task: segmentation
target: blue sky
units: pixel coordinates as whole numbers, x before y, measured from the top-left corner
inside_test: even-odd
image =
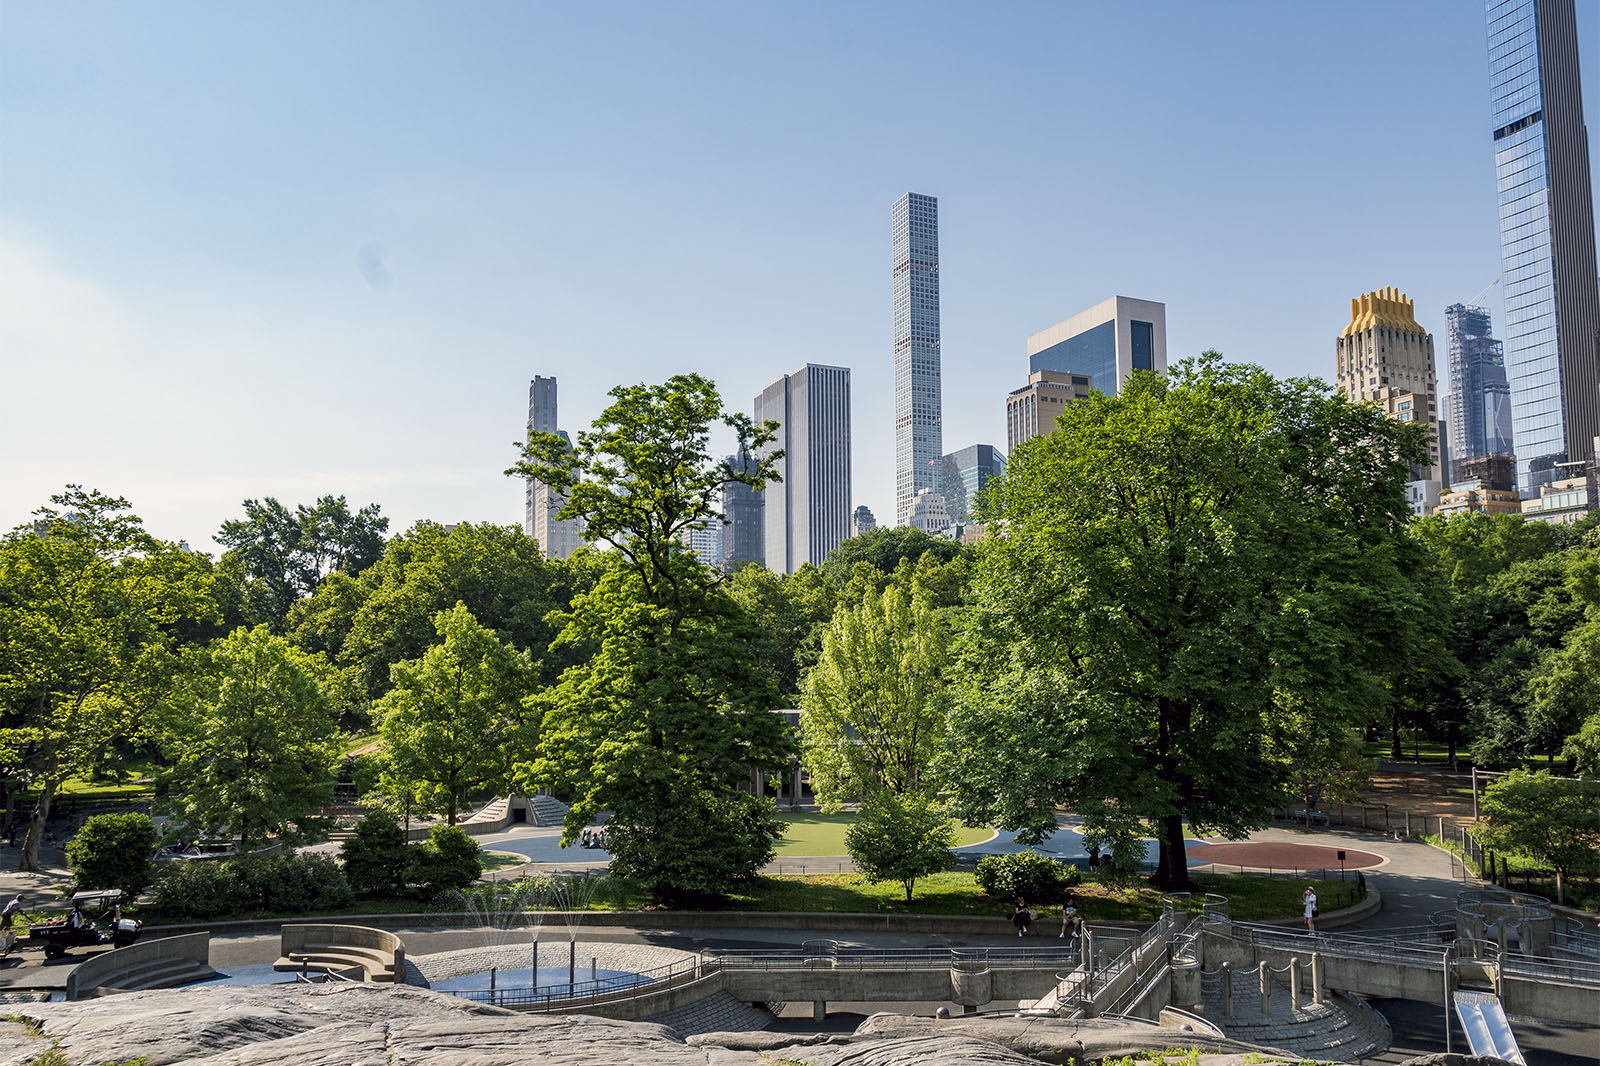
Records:
[[[1443,306],[1471,298],[1500,274],[1482,6],[1479,2],[909,4],[189,3],[0,3],[0,525],[9,529],[69,480],[130,497],[155,533],[202,546],[247,495],[305,502],[328,491],[382,504],[397,531],[420,519],[521,522],[521,487],[499,473],[513,460],[532,374],[557,375],[564,427],[588,425],[613,385],[702,371],[743,411],[762,385],[810,360],[853,368],[855,501],[892,515],[890,203],[908,188],[941,199],[945,448],[1003,440],[1003,395],[1026,380],[1025,336],[1116,293],[1166,302],[1171,359],[1210,347],[1282,374],[1329,374],[1350,296],[1390,284],[1406,290],[1443,351]],[[1591,124],[1600,108],[1600,3],[1578,0],[1584,89]]]

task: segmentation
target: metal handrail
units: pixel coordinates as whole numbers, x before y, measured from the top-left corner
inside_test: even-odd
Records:
[[[717,963],[696,957],[638,973],[612,978],[539,987],[487,987],[463,989],[439,989],[447,994],[479,1003],[537,1011],[625,999],[662,990],[684,982],[685,978],[696,979],[720,968]]]

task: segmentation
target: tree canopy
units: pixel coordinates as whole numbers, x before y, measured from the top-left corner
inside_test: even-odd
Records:
[[[96,764],[112,740],[141,730],[146,714],[165,696],[180,663],[174,649],[180,624],[214,616],[206,569],[192,552],[149,536],[126,500],[72,485],[0,542],[0,757],[10,787],[33,785],[39,789],[19,859],[19,869],[36,870],[44,826],[60,783]]]
[[[261,620],[280,630],[291,608],[299,599],[312,594],[325,575],[339,570],[355,575],[376,561],[383,552],[383,535],[389,523],[375,503],[351,512],[344,496],[324,495],[312,505],[298,505],[293,512],[273,497],[244,500],[245,518],[225,521],[215,539],[240,566],[247,578],[261,586],[268,617]]]
[[[839,609],[824,632],[821,658],[805,675],[801,704],[802,762],[810,773],[817,798],[826,810],[838,810],[846,800],[871,800],[883,792],[900,798],[931,791],[931,764],[941,738],[949,702],[947,636],[932,608],[920,597],[893,583],[877,595],[868,595],[857,607]]]
[[[1353,724],[1387,701],[1404,660],[1425,637],[1425,606],[1408,576],[1408,467],[1425,456],[1426,431],[1331,394],[1319,381],[1276,379],[1259,368],[1227,364],[1210,354],[1173,367],[1168,377],[1135,372],[1117,397],[1100,394],[1068,407],[1054,433],[1025,443],[985,494],[981,521],[1005,534],[983,541],[975,584],[977,611],[964,653],[965,680],[945,758],[962,815],[1041,836],[1053,831],[1057,802],[1081,812],[1092,832],[1123,840],[1153,822],[1161,848],[1156,884],[1188,887],[1183,825],[1238,836],[1257,826],[1290,789],[1288,767],[1263,741],[1293,726],[1295,712]]]
[[[292,844],[310,840],[327,827],[319,814],[332,801],[333,767],[339,754],[335,736],[335,721],[318,679],[327,667],[262,627],[239,629],[200,654],[166,724],[165,745],[175,762],[167,775],[171,805],[191,827],[209,835],[236,839],[243,853],[273,837]]]
[[[753,770],[782,768],[791,750],[785,726],[771,711],[777,693],[772,673],[743,654],[742,647],[756,635],[749,618],[723,587],[725,576],[704,566],[685,546],[685,533],[701,520],[721,520],[713,505],[723,481],[743,480],[759,489],[772,474],[770,456],[735,471],[709,455],[709,427],[718,420],[736,433],[739,453],[754,454],[771,439],[772,426],[755,426],[746,415],[726,414],[710,381],[690,374],[656,385],[612,389],[613,402],[570,450],[558,436],[534,434],[511,475],[545,481],[568,497],[561,518],[583,517],[586,539],[614,544],[624,563],[607,571],[562,614],[555,648],[582,646],[591,651],[533,701],[542,718],[539,747],[519,764],[519,774],[530,784],[573,788],[575,794],[562,839],[569,842],[602,810],[610,809],[613,868],[644,881],[659,899],[752,874],[770,854],[777,831],[770,805],[738,790]],[[695,848],[685,851],[683,838],[685,818],[694,818]]]
[[[393,686],[374,709],[388,759],[384,786],[390,791],[403,791],[423,809],[444,810],[449,825],[454,825],[462,798],[470,787],[509,780],[512,753],[531,745],[529,717],[522,703],[533,687],[535,667],[529,655],[508,649],[491,631],[479,624],[463,603],[436,615],[435,625],[441,640],[417,659],[401,662],[392,667]]]

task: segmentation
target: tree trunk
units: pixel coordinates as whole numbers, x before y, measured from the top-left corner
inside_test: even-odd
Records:
[[[1557,867],[1555,871],[1555,884],[1557,900],[1558,905],[1565,905],[1564,890],[1564,879],[1563,870]]]
[[[448,794],[449,796],[447,808],[447,824],[451,826],[456,825],[457,817],[457,794],[455,790],[451,789]]]
[[[1181,814],[1173,814],[1161,819],[1160,826],[1158,869],[1150,884],[1168,891],[1190,891],[1193,887],[1188,874],[1186,853],[1184,845],[1184,826]]]
[[[45,780],[39,799],[34,810],[30,815],[29,823],[18,860],[17,871],[22,872],[39,872],[41,868],[39,860],[39,853],[58,782],[53,776]]]
[[[1397,709],[1391,711],[1391,738],[1390,755],[1392,760],[1397,762],[1403,759],[1402,743],[1400,733],[1400,722],[1399,713]]]

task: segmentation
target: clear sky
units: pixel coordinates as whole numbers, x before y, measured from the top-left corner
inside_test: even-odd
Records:
[[[396,532],[420,518],[521,523],[522,486],[502,476],[522,432],[530,376],[556,375],[564,428],[587,426],[612,386],[701,371],[742,411],[766,383],[810,360],[853,369],[854,501],[893,518],[890,204],[908,189],[940,198],[945,448],[1003,442],[1003,395],[1026,381],[1025,336],[1115,293],[1166,302],[1171,360],[1210,347],[1281,373],[1331,376],[1333,343],[1355,294],[1393,284],[1412,295],[1444,361],[1443,306],[1472,298],[1500,275],[1482,3],[1471,0],[1384,2],[726,3],[77,2],[0,0],[0,522],[9,529],[69,481],[129,497],[154,533],[202,547],[248,495],[302,503],[328,492],[381,503]],[[1600,122],[1600,2],[1577,0],[1589,122]]]

